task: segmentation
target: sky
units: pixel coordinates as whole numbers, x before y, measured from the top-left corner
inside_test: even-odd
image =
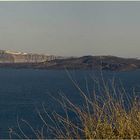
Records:
[[[37,53],[50,54],[62,56],[72,56],[95,55],[114,55],[116,56],[140,58],[140,2],[107,2],[103,1],[77,2],[56,2],[42,2],[4,2],[0,1],[0,49],[17,51]]]

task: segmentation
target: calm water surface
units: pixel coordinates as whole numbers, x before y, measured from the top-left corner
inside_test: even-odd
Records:
[[[59,93],[64,93],[73,103],[81,104],[82,102],[79,97],[78,91],[70,79],[66,71],[62,70],[46,70],[16,69],[0,69],[0,138],[9,138],[8,133],[8,128],[12,128],[16,129],[18,128],[17,123],[18,118],[27,120],[33,127],[39,129],[42,123],[37,114],[36,109],[42,111],[42,104],[44,103],[48,111],[56,111],[60,113],[63,113],[58,104],[49,96],[51,95],[56,98],[60,98]],[[135,86],[138,97],[139,96],[140,86],[140,70],[135,71],[125,72],[103,72],[104,78],[110,80],[114,77],[117,79],[116,81],[122,80],[121,81],[126,89],[126,91],[131,91]],[[77,82],[81,88],[85,93],[94,91],[93,79],[100,79],[100,72],[96,72],[88,70],[72,70],[68,72],[72,75],[73,79],[77,81]],[[20,126],[26,127],[21,122]],[[27,131],[29,130],[24,130]]]

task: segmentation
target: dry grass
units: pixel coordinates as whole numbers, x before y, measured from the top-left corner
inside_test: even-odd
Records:
[[[51,133],[53,138],[70,139],[140,139],[140,104],[139,100],[136,96],[133,98],[129,98],[125,104],[124,99],[124,97],[126,101],[126,96],[123,97],[122,95],[125,95],[124,89],[122,90],[116,90],[114,85],[111,91],[110,88],[103,79],[103,85],[102,91],[104,91],[103,96],[99,97],[93,92],[92,97],[89,98],[81,89],[73,79],[71,79],[73,83],[80,92],[80,97],[83,98],[83,105],[81,106],[72,103],[68,98],[61,94],[61,100],[59,100],[53,97],[55,101],[60,103],[65,113],[65,115],[58,114],[57,112],[54,112],[50,115],[46,110],[44,106],[43,107],[44,113],[46,114],[42,114],[39,110],[38,114],[44,125],[40,131],[37,131],[32,128],[26,121],[26,123],[32,130],[34,132],[37,139],[43,139],[50,138],[50,136],[46,136],[46,131],[47,133]],[[71,119],[71,118],[70,114],[73,113],[75,117],[76,121]],[[25,135],[24,133],[24,135],[25,138],[30,138]],[[47,116],[48,119],[44,119],[46,118],[43,116]],[[113,94],[111,93],[109,92],[113,92]],[[49,118],[49,122],[48,124],[48,120]]]
[[[107,100],[101,105],[100,103],[93,101],[94,102],[86,101],[86,104],[89,106],[78,107],[70,102],[69,100],[65,98],[65,104],[63,104],[64,109],[67,117],[63,117],[57,113],[53,114],[55,119],[55,122],[56,126],[52,128],[50,128],[53,132],[55,134],[55,138],[68,139],[140,139],[140,105],[138,101],[134,100],[133,105],[132,105],[130,110],[128,111],[120,104],[112,100]],[[75,113],[77,118],[79,121],[79,123],[72,122],[68,115],[69,110]]]

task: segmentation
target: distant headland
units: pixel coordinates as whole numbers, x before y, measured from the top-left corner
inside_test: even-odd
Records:
[[[114,71],[126,71],[140,69],[140,61],[139,59],[129,58],[124,58],[113,56],[89,56],[75,57],[71,57],[67,58],[65,57],[52,55],[36,54],[30,53],[16,52],[12,51],[0,50],[0,68],[24,68],[43,69],[96,69],[94,70],[98,69]]]

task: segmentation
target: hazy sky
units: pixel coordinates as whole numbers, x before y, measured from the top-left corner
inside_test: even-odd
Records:
[[[112,55],[128,57],[140,57],[140,2],[98,2],[92,1],[94,2],[0,2],[0,49],[13,50],[28,52],[47,53],[51,54],[67,56],[97,55]]]

